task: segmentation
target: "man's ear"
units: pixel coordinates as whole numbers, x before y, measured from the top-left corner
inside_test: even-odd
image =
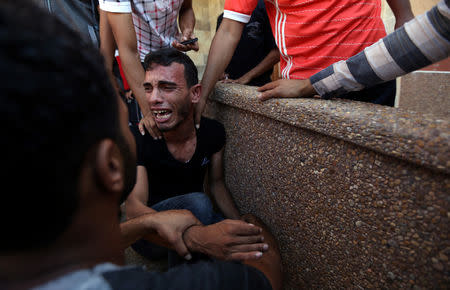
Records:
[[[112,192],[121,193],[123,189],[124,185],[123,163],[119,148],[111,139],[105,139],[99,143],[97,152],[95,160],[95,164],[96,174],[98,181],[97,181],[100,187],[105,189],[106,192]]]
[[[194,103],[194,104],[199,102],[202,90],[202,88],[201,84],[196,84],[190,88],[191,96],[191,102]]]

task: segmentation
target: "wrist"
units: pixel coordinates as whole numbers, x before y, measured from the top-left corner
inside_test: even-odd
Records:
[[[306,79],[306,84],[303,88],[301,94],[301,95],[307,97],[311,97],[318,94],[314,87],[312,85],[310,79]]]
[[[205,226],[199,225],[193,225],[185,229],[185,230],[182,235],[182,238],[185,244],[189,251],[194,252],[200,252],[200,249],[198,241],[199,241],[199,236],[201,229]]]
[[[186,29],[182,30],[182,32],[181,32],[184,37],[189,38],[193,33],[193,29],[189,28],[184,28]]]

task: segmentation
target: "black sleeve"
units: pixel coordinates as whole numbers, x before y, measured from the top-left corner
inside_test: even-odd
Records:
[[[113,289],[129,289],[142,290],[147,289],[158,290],[173,289],[218,290],[240,289],[245,290],[268,290],[272,289],[270,283],[263,273],[256,269],[237,262],[209,261],[205,261],[194,264],[184,264],[170,269],[166,272],[146,272],[137,268],[129,269],[125,269],[104,273],[103,277]]]
[[[137,159],[137,165],[144,165],[144,160],[143,156],[144,156],[143,150],[144,146],[143,147],[144,140],[144,136],[146,135],[142,136],[141,134],[135,134],[136,147]],[[146,134],[149,134],[148,131]]]
[[[207,151],[213,154],[220,151],[225,145],[226,141],[226,133],[223,124],[215,120],[203,117],[201,120],[201,124],[200,129],[201,130],[200,134],[202,134],[202,138],[207,145]]]

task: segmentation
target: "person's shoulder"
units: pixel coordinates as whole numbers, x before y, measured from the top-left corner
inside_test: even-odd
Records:
[[[200,124],[200,128],[205,128],[208,130],[215,130],[213,131],[219,130],[223,130],[224,132],[224,127],[222,123],[214,119],[209,118],[205,117],[202,117],[201,120]]]
[[[200,125],[199,134],[199,138],[202,145],[209,152],[213,153],[217,152],[221,150],[225,144],[226,140],[226,133],[223,124],[216,120],[202,117]]]
[[[148,288],[155,289],[197,289],[201,290],[206,289],[259,289],[263,290],[268,289],[272,289],[268,280],[263,273],[256,269],[237,262],[213,261],[203,261],[193,264],[184,264],[170,269],[166,272],[162,273],[148,272],[146,278],[141,272],[134,270],[127,273],[121,273],[122,277],[115,277],[116,281],[123,281],[129,279],[135,279],[139,281],[136,289],[142,289],[144,283]],[[109,277],[108,281],[111,281],[111,277]]]

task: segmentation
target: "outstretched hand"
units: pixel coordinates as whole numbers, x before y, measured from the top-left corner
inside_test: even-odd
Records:
[[[269,83],[259,88],[258,87],[258,92],[262,92],[257,97],[262,101],[272,98],[292,98],[307,97],[311,97],[317,94],[314,88],[311,84],[309,79],[304,80],[292,79],[281,79]]]
[[[250,260],[259,259],[268,248],[267,244],[263,243],[262,231],[260,227],[254,225],[240,220],[233,220],[227,219],[218,223],[206,226],[194,226],[187,229],[183,236],[186,244],[190,250],[200,252],[221,260]]]
[[[138,125],[141,135],[145,134],[144,126],[150,134],[154,139],[159,139],[162,137],[161,133],[158,128],[157,129],[156,123],[153,118],[152,112],[148,112],[141,120]]]

